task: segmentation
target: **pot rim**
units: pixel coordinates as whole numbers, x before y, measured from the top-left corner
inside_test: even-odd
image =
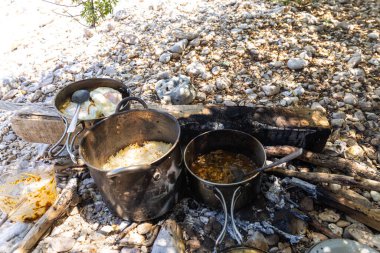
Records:
[[[127,86],[122,82],[121,81],[110,78],[87,78],[89,79],[78,80],[80,81],[73,82],[67,85],[58,91],[55,95],[53,101],[53,106],[60,116],[70,120],[72,119],[72,116],[67,115],[60,111],[56,104],[57,100],[57,98],[61,93],[64,90],[69,88],[70,87],[80,84],[84,82],[95,81],[111,81],[117,83],[118,83],[122,86],[124,86],[129,94],[130,93]],[[100,118],[81,120],[83,119],[78,119],[78,122],[91,122],[105,119],[106,118],[108,117],[104,116],[102,117],[98,117]],[[108,87],[106,86],[100,86],[103,87]],[[127,95],[129,96],[131,94]]]
[[[172,146],[164,155],[150,163],[147,165],[153,166],[160,163],[161,162],[176,149],[179,144],[181,133],[181,129],[178,121],[175,117],[168,113],[154,109],[146,108],[148,109],[131,109],[127,111],[118,112],[111,115],[95,123],[91,128],[86,131],[80,141],[78,153],[79,153],[79,158],[89,167],[97,171],[103,172],[106,173],[120,168],[124,168],[124,167],[121,167],[110,170],[104,170],[92,165],[85,159],[84,158],[82,154],[83,152],[82,144],[83,144],[85,138],[89,135],[92,130],[100,125],[107,120],[120,115],[143,111],[151,111],[153,112],[162,114],[172,119],[175,123],[178,130],[177,138],[176,139]],[[140,164],[141,166],[147,164]],[[131,166],[129,166],[125,168],[127,168]],[[135,165],[130,165],[133,166]]]
[[[217,183],[206,180],[202,178],[197,175],[191,170],[191,166],[188,166],[186,159],[186,156],[189,145],[193,142],[199,137],[209,134],[213,132],[220,132],[224,131],[229,132],[233,132],[245,135],[249,138],[253,139],[253,140],[258,142],[258,145],[262,148],[264,155],[264,161],[262,165],[259,168],[265,165],[267,159],[266,154],[264,147],[260,141],[258,139],[247,133],[239,130],[229,129],[220,129],[216,130],[213,130],[202,133],[192,139],[186,146],[183,155],[183,159],[186,170],[189,172],[196,178],[200,181],[206,184],[219,187],[239,186],[246,183],[250,182],[252,180],[260,174],[260,172],[259,172],[244,180],[232,183]]]

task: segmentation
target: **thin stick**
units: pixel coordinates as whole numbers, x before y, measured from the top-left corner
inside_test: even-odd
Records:
[[[323,173],[311,172],[302,172],[284,169],[277,167],[268,170],[268,172],[278,173],[282,175],[291,177],[295,177],[309,181],[315,182],[332,183],[357,187],[361,189],[380,191],[380,182],[373,180],[363,178],[359,177],[352,177],[343,175]]]

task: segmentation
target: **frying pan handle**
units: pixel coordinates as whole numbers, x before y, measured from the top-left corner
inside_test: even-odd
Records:
[[[144,164],[146,165],[134,165],[126,167],[118,168],[110,171],[106,173],[107,178],[111,178],[119,176],[120,174],[131,173],[141,172],[153,169],[155,166],[148,164]],[[161,176],[156,174],[157,172],[153,176],[154,178],[158,178]]]
[[[231,220],[234,236],[239,245],[241,245],[243,240],[243,238],[237,227],[235,223],[234,216],[234,211],[236,202],[240,196],[241,192],[242,186],[237,187],[234,191],[232,195],[232,199],[231,200],[227,202],[226,198],[223,193],[219,188],[215,186],[213,189],[214,193],[216,197],[220,202],[222,206],[224,214],[224,222],[222,230],[219,235],[215,243],[214,250],[214,252],[217,252],[217,249],[219,245],[220,245],[224,238],[227,230],[228,220],[228,216],[230,215],[231,216]],[[229,208],[227,204],[228,202],[229,204]]]
[[[148,109],[148,107],[146,103],[141,98],[135,97],[129,97],[122,99],[119,103],[116,108],[115,113],[117,113],[128,110],[130,107],[130,101],[136,101],[143,105],[144,108],[147,109]]]

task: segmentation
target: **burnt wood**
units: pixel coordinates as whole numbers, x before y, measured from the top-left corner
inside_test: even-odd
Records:
[[[242,106],[237,106],[229,107],[214,105],[149,105],[150,108],[168,112],[174,116],[179,120],[184,138],[182,142],[186,142],[200,133],[211,130],[220,129],[234,129],[243,131],[253,135],[257,138],[265,145],[290,145],[298,147],[302,147],[315,152],[320,152],[323,148],[331,132],[330,126],[326,117],[322,112],[305,108],[248,107]],[[64,129],[63,121],[59,117],[53,106],[44,104],[18,104],[2,101],[0,101],[0,110],[16,111],[11,120],[12,127],[16,134],[26,141],[51,144],[56,142],[61,135]]]

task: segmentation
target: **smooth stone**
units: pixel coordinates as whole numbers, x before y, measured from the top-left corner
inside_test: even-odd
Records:
[[[217,78],[215,82],[216,88],[219,90],[223,90],[228,89],[231,85],[232,84],[230,80],[231,79],[229,79],[225,77],[219,77],[221,78]]]
[[[333,223],[329,223],[331,224],[328,224],[328,228],[335,234],[338,236],[342,236],[343,232],[343,228],[340,227]]]
[[[204,74],[206,72],[206,68],[203,63],[198,62],[194,62],[192,63],[186,67],[186,72],[191,76],[196,76]]]
[[[135,45],[139,43],[139,40],[137,36],[133,34],[126,33],[122,33],[121,35],[120,33],[120,39],[126,44],[131,45]]]
[[[279,86],[271,85],[266,85],[262,86],[262,89],[266,96],[272,96],[278,94],[280,92],[280,88]]]
[[[353,234],[357,233],[354,231],[362,231],[366,232],[371,233],[371,230],[363,224],[361,223],[355,222],[357,221],[352,220],[353,223],[350,225],[344,228],[343,238],[347,238],[350,239],[354,238],[353,235]],[[350,222],[352,222],[348,220],[349,219],[346,219]]]
[[[344,228],[350,225],[351,223],[345,220],[340,220],[335,224],[338,226],[342,228]]]
[[[188,41],[189,40],[186,39],[182,40],[174,44],[169,50],[170,52],[180,54],[184,51],[188,43]]]
[[[55,237],[51,239],[50,245],[55,252],[66,252],[72,249],[76,241],[74,240],[76,239],[65,237]]]
[[[196,91],[194,86],[190,82],[190,78],[184,75],[180,75],[169,79],[162,79],[156,83],[155,88],[157,94],[161,100],[170,103],[177,105],[184,104],[189,104],[195,99],[196,95]]]
[[[107,226],[103,226],[100,230],[100,234],[101,233],[105,235],[108,235],[112,232],[114,231],[112,226],[106,225]]]
[[[163,53],[159,58],[159,62],[164,63],[168,63],[171,59],[171,53]]]
[[[354,54],[349,60],[348,63],[349,67],[353,68],[355,67],[361,62],[362,58],[361,54],[360,53],[356,53],[358,54]]]
[[[16,140],[17,138],[15,134],[9,133],[11,134],[7,134],[4,138],[3,136],[3,141],[8,142],[12,142]]]
[[[309,235],[312,240],[313,240],[314,244],[315,244],[328,239],[328,237],[320,233],[312,231]]]
[[[323,112],[326,113],[326,110],[321,104],[317,102],[313,102],[311,106],[311,109],[314,110],[318,110]]]
[[[309,63],[305,60],[300,58],[292,58],[288,60],[287,64],[288,68],[289,68],[293,70],[300,70],[307,66],[308,64]]]
[[[325,211],[321,213],[320,212],[318,216],[322,221],[331,222],[336,222],[340,219],[340,215],[335,212],[334,211],[329,209],[325,209]]]
[[[376,191],[371,190],[373,191],[370,191],[371,198],[375,201],[378,202],[380,202],[380,193]]]
[[[374,40],[378,40],[379,38],[379,33],[377,32],[372,32],[368,34],[368,38]]]
[[[343,119],[332,119],[331,121],[331,125],[337,127],[343,127],[344,123],[345,125],[345,120]]]
[[[356,96],[350,93],[346,93],[343,100],[344,102],[344,103],[352,105],[354,105],[358,104],[358,100]]]

